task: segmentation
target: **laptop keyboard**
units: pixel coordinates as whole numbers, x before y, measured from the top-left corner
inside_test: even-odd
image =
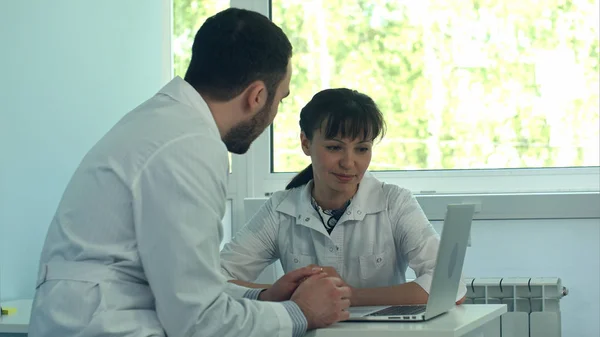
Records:
[[[367,315],[368,316],[391,316],[408,315],[419,314],[425,311],[426,307],[425,305],[408,305],[406,306],[392,306],[375,312]]]

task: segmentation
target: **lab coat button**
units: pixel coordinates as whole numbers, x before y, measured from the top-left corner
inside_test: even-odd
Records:
[[[376,262],[379,263],[381,263],[382,259],[383,258],[377,258]]]
[[[295,258],[294,261],[294,263],[298,263],[299,262],[298,259]]]
[[[359,210],[358,212],[357,210],[357,214],[361,215],[359,214],[363,213]]]
[[[349,211],[345,214],[350,215],[352,213]]]
[[[306,219],[305,217],[305,222],[307,222],[311,219],[308,217]]]
[[[329,250],[331,251],[329,252],[333,252],[334,250],[332,246]]]

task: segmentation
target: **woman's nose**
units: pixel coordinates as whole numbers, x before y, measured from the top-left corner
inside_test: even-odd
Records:
[[[353,161],[354,162],[351,154],[349,153],[344,153],[344,154],[340,160],[340,166],[345,169],[351,169],[353,165]]]

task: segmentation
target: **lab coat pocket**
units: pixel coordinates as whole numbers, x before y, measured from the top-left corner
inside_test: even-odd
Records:
[[[381,253],[373,254],[374,255],[361,256],[359,257],[360,273],[360,277],[364,280],[368,280],[378,276],[377,275],[383,268],[387,264],[389,264],[390,256],[386,251]]]
[[[43,332],[38,335],[47,335],[48,326],[43,326],[49,322],[62,322],[63,329],[77,329],[81,330],[85,329],[95,317],[104,310],[103,298],[98,283],[85,282],[69,280],[48,280],[40,285],[37,291],[32,311],[37,313],[31,317],[30,328],[30,335],[37,335],[36,331]],[[65,324],[64,317],[71,317]],[[51,335],[63,336],[67,334],[49,334]],[[55,329],[61,329],[60,325],[56,325]]]
[[[290,271],[307,266],[311,264],[317,264],[317,260],[315,256],[306,255],[298,254],[294,254],[288,251],[286,258],[286,262],[287,266],[286,271]]]

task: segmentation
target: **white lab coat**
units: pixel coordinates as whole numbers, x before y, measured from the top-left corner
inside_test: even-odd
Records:
[[[221,270],[227,278],[253,281],[266,266],[280,258],[285,273],[310,264],[334,267],[339,274],[349,285],[359,288],[383,287],[406,283],[405,271],[411,266],[417,276],[414,281],[429,293],[439,244],[439,236],[429,222],[417,201],[409,190],[380,182],[368,171],[364,176],[352,201],[329,235],[318,214],[311,204],[311,193],[313,181],[301,187],[275,193],[221,251]],[[464,282],[459,288],[457,299],[462,298],[466,293]]]
[[[156,95],[125,116],[100,140],[84,158],[69,183],[50,226],[40,260],[40,269],[29,329],[29,337],[50,336],[54,337],[129,336],[256,336],[292,336],[292,317],[284,304],[255,301],[241,298],[248,294],[248,289],[227,283],[219,268],[219,247],[222,237],[221,220],[224,216],[228,167],[227,152],[208,107],[201,97],[188,83],[177,77],[168,84]]]

